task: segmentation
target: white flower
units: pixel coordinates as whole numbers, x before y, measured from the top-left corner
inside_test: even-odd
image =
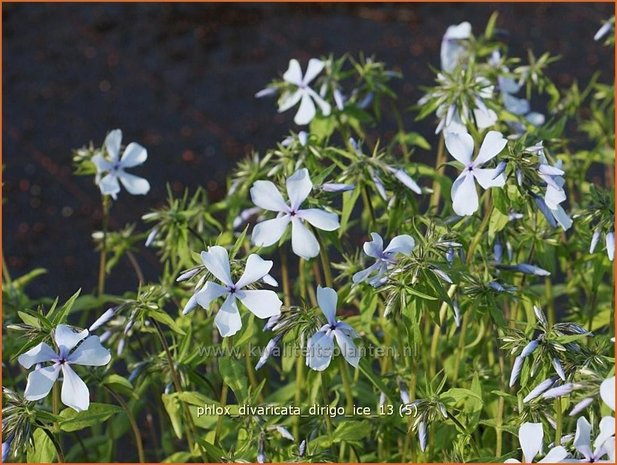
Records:
[[[329,104],[321,98],[322,97],[307,85],[323,70],[325,64],[323,61],[314,58],[309,60],[305,76],[302,76],[302,71],[299,62],[295,59],[291,59],[287,70],[282,77],[287,82],[298,87],[294,92],[287,92],[282,95],[279,101],[279,112],[283,112],[293,107],[300,101],[300,105],[293,121],[299,125],[305,125],[311,122],[316,113],[315,103],[319,106],[324,116],[328,116],[331,112],[331,108]]]
[[[323,371],[329,366],[334,350],[334,340],[335,338],[343,356],[351,366],[357,367],[360,359],[360,353],[353,341],[357,335],[353,328],[347,324],[336,319],[337,293],[332,289],[319,286],[317,290],[317,301],[320,308],[327,319],[327,323],[308,340],[307,347],[306,365],[312,369],[318,371]]]
[[[43,367],[39,367],[29,374],[24,395],[27,400],[34,401],[47,397],[62,370],[63,380],[61,394],[61,399],[64,404],[79,412],[88,409],[90,401],[88,388],[82,380],[72,369],[70,365],[101,366],[106,365],[111,359],[110,352],[102,346],[98,336],[90,336],[87,329],[77,332],[71,327],[61,324],[56,327],[54,333],[54,340],[59,352],[57,353],[47,344],[42,342],[17,358],[19,363],[27,369],[36,364],[47,362],[53,362],[53,364]]]
[[[607,379],[602,382],[600,388],[600,394],[602,399],[605,403],[611,410],[615,411],[615,376]]]
[[[148,193],[150,189],[150,185],[146,179],[127,173],[124,169],[134,167],[144,163],[147,158],[147,152],[145,148],[136,143],[129,143],[120,158],[120,152],[122,133],[121,129],[116,129],[109,132],[104,142],[104,146],[108,156],[107,158],[101,153],[94,156],[92,160],[97,169],[96,182],[100,189],[102,194],[109,195],[115,200],[120,190],[119,181],[131,195],[144,195]]]
[[[379,234],[375,233],[371,233],[372,241],[365,242],[363,246],[364,252],[370,257],[375,258],[376,262],[366,269],[354,274],[352,279],[354,284],[368,280],[369,284],[374,287],[378,287],[385,282],[388,268],[396,263],[396,254],[402,254],[409,255],[415,246],[415,241],[410,235],[400,235],[393,238],[388,246],[384,249],[383,244],[383,240]]]
[[[526,422],[521,425],[519,429],[519,441],[523,454],[523,463],[532,463],[535,457],[541,453],[543,444],[543,428],[541,423],[532,423]],[[538,463],[553,463],[560,462],[569,455],[565,448],[560,445],[549,450],[543,459],[539,460]],[[509,459],[504,463],[520,463],[517,459]]]
[[[507,144],[507,140],[498,131],[489,131],[486,135],[475,160],[471,160],[474,149],[474,142],[472,136],[467,133],[446,133],[445,138],[445,144],[450,154],[465,166],[463,171],[453,184],[451,194],[454,212],[461,216],[473,214],[478,208],[478,198],[474,178],[485,189],[492,187],[502,187],[505,183],[503,171],[498,168],[486,169],[480,167],[500,153]]]
[[[591,426],[585,417],[580,417],[577,422],[577,427],[573,445],[577,451],[585,458],[579,461],[585,463],[614,463],[614,418],[610,417],[605,417],[600,421],[599,430],[600,430],[592,446],[591,437]],[[610,458],[608,461],[598,460],[606,455]]]
[[[452,72],[462,59],[467,49],[463,41],[471,38],[471,26],[469,22],[465,21],[457,25],[450,25],[442,38],[440,54],[442,71]]]
[[[305,201],[311,191],[313,186],[307,169],[303,168],[295,172],[291,177],[287,178],[286,187],[289,200],[289,204],[286,203],[274,184],[269,181],[256,181],[250,191],[253,203],[261,208],[278,213],[276,218],[260,222],[255,225],[252,234],[252,243],[258,246],[269,246],[275,243],[281,238],[290,222],[292,226],[292,248],[295,254],[307,260],[318,255],[319,251],[319,244],[313,233],[303,224],[307,222],[320,230],[331,231],[339,228],[338,215],[317,208],[300,209],[301,204]]]
[[[200,254],[203,264],[223,285],[210,281],[206,282],[203,288],[192,297],[184,308],[183,313],[187,315],[194,307],[194,301],[207,310],[213,301],[225,295],[225,301],[216,314],[214,321],[222,337],[232,336],[241,329],[242,325],[241,317],[236,302],[238,300],[260,319],[268,318],[279,314],[282,303],[274,291],[246,289],[246,287],[258,281],[266,276],[272,267],[273,261],[264,260],[257,254],[249,254],[244,272],[238,281],[234,283],[232,279],[228,253],[226,249],[220,246],[213,246]]]

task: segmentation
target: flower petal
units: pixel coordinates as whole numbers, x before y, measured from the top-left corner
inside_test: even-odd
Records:
[[[251,239],[254,245],[266,247],[276,243],[284,233],[290,221],[290,216],[286,214],[284,216],[260,222],[254,226]]]
[[[321,111],[324,116],[329,116],[331,112],[331,107],[329,103],[325,101],[322,97],[313,90],[309,88],[308,87],[307,92],[313,100],[320,108]]]
[[[573,444],[576,450],[584,456],[588,460],[590,460],[592,456],[591,443],[591,426],[585,417],[580,417],[577,421],[577,425],[574,442]]]
[[[97,173],[101,174],[100,173],[108,171],[112,168],[113,164],[111,163],[106,159],[104,157],[101,153],[97,153],[99,154],[94,155],[91,160],[95,165],[97,169]]]
[[[117,175],[110,173],[103,177],[98,183],[100,189],[102,194],[111,196],[115,198],[117,193],[120,192],[120,187]]]
[[[611,440],[612,443],[614,441],[615,427],[615,418],[608,416],[606,416],[601,419],[599,426],[599,433],[596,437],[594,444],[594,448],[597,449],[601,448],[605,442]]]
[[[18,361],[24,368],[29,369],[34,365],[40,363],[57,359],[59,355],[47,344],[41,341],[41,343],[32,348],[18,357]]]
[[[474,165],[478,166],[482,165],[496,156],[503,150],[507,143],[507,141],[499,131],[489,131],[486,135],[478,153],[478,155],[474,162]]]
[[[111,356],[109,350],[102,346],[98,336],[89,336],[80,344],[74,352],[69,355],[67,359],[71,364],[75,364],[91,366],[103,366],[110,362]]]
[[[367,280],[370,275],[375,271],[380,269],[383,263],[384,262],[377,262],[365,269],[355,273],[352,277],[352,282],[355,284]]]
[[[306,228],[300,219],[296,218],[292,218],[292,249],[295,254],[307,260],[316,256],[319,254],[320,247],[318,242],[313,233]]]
[[[521,425],[519,429],[519,440],[523,453],[523,462],[527,463],[531,463],[535,457],[542,449],[543,433],[543,428],[541,423],[534,423],[526,422]]]
[[[324,371],[329,365],[333,354],[334,346],[333,336],[332,332],[319,331],[308,339],[307,348],[306,365],[312,369],[318,371]]]
[[[601,397],[604,402],[611,410],[615,411],[615,376],[607,379],[602,382],[600,388],[600,393]]]
[[[421,194],[422,192],[420,186],[402,169],[398,169],[390,168],[390,170],[395,177],[400,182],[408,188],[417,194]]]
[[[219,246],[208,247],[208,251],[201,251],[201,258],[204,265],[208,270],[211,273],[224,284],[229,287],[233,285],[230,269],[229,258],[227,250],[223,247]]]
[[[273,316],[280,315],[282,302],[274,291],[268,290],[243,290],[237,293],[237,298],[254,314],[259,318],[268,318]]]
[[[298,209],[300,205],[304,202],[310,193],[313,186],[307,169],[303,168],[298,170],[286,180],[286,186],[291,208],[294,211]]]
[[[147,159],[147,151],[144,147],[139,144],[135,143],[130,143],[125,149],[122,156],[121,161],[121,166],[124,168],[128,168],[136,166],[144,163]]]
[[[119,180],[128,192],[133,195],[144,195],[148,193],[150,189],[150,185],[148,181],[144,178],[140,177],[121,171],[118,175]]]
[[[118,160],[122,137],[122,132],[120,129],[116,129],[109,132],[105,138],[104,145],[108,154],[112,161]]]
[[[215,317],[215,323],[222,337],[226,337],[231,336],[238,332],[242,328],[242,323],[239,311],[237,306],[235,297],[230,294],[218,311]]]
[[[305,93],[299,89],[293,92],[287,92],[283,93],[279,99],[278,104],[278,112],[281,113],[286,111],[295,106],[300,100]]]
[[[562,446],[557,446],[550,449],[543,459],[539,460],[538,463],[559,463],[568,456],[568,451]]]
[[[310,123],[314,117],[316,112],[315,104],[308,91],[301,91],[302,95],[300,105],[296,114],[294,118],[294,122],[298,125],[306,125]]]
[[[474,176],[463,172],[455,181],[452,186],[451,195],[453,203],[453,209],[456,214],[460,216],[471,215],[478,210],[479,202],[474,179]]]
[[[372,232],[371,235],[372,241],[368,241],[364,243],[363,248],[365,254],[369,256],[377,259],[381,258],[383,251],[383,240],[381,236],[377,233]]]
[[[297,211],[297,216],[302,219],[307,221],[316,228],[327,231],[332,231],[338,229],[340,226],[337,214],[314,208],[301,210]]]
[[[331,288],[318,286],[317,291],[317,301],[318,305],[321,309],[327,319],[328,323],[332,325],[336,323],[336,310],[338,297],[336,292]]]
[[[406,254],[406,255],[411,253],[415,246],[415,240],[411,236],[407,235],[399,235],[394,237],[384,251],[384,253],[390,253],[394,254],[399,253]]]
[[[288,68],[283,75],[283,79],[288,82],[300,86],[302,83],[302,72],[301,67],[297,59],[290,59]]]
[[[607,233],[605,238],[607,255],[609,259],[609,260],[613,261],[614,258],[615,242],[614,232],[612,231],[608,233]]]
[[[60,323],[55,329],[54,334],[54,339],[60,351],[61,355],[67,355],[69,351],[73,349],[77,344],[89,335],[89,331],[86,329],[80,331],[76,331],[76,329]]]
[[[342,354],[346,361],[355,368],[357,368],[360,360],[361,354],[360,352],[354,343],[352,338],[343,332],[335,329],[333,332]]]
[[[270,181],[265,181],[261,180],[254,183],[250,190],[251,198],[255,205],[266,210],[278,212],[287,212],[289,208],[276,186]]]
[[[69,365],[70,364],[62,364],[63,380],[61,394],[61,401],[67,406],[72,408],[78,412],[83,411],[88,409],[90,403],[89,392],[88,388],[81,378],[77,375]]]
[[[28,375],[26,388],[24,394],[25,399],[31,401],[35,401],[46,397],[49,393],[60,372],[60,365],[54,365],[35,370]]]
[[[445,133],[445,144],[449,153],[457,160],[466,166],[471,162],[471,158],[473,153],[474,143],[472,136],[468,133],[450,132]]]
[[[312,57],[309,61],[306,72],[302,81],[305,85],[309,83],[322,71],[326,64],[321,60]]]
[[[492,169],[474,168],[472,172],[474,177],[482,187],[484,189],[488,189],[492,187],[503,187],[505,184],[505,177],[503,174],[503,170],[496,168]]]
[[[235,285],[236,289],[242,288],[261,279],[263,277],[268,274],[274,263],[270,260],[265,260],[256,254],[252,254],[247,258],[245,269],[242,275]]]

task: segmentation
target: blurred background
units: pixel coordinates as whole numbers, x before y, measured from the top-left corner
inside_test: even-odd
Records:
[[[3,4],[3,249],[10,272],[15,278],[38,266],[50,270],[28,289],[33,298],[45,295],[67,297],[80,287],[89,291],[96,286],[98,259],[90,234],[101,227],[100,194],[91,177],[72,176],[71,150],[92,142],[99,147],[109,129],[122,128],[125,143],[136,141],[148,148],[148,163],[131,172],[146,177],[153,187],[147,197],[133,197],[122,191],[112,209],[112,230],[134,221],[144,231],[141,215],[164,202],[167,182],[175,193],[204,186],[213,200],[225,195],[225,178],[236,163],[253,149],[261,151],[273,146],[293,128],[293,111],[277,115],[275,99],[254,99],[254,94],[286,69],[289,58],[296,57],[304,67],[308,58],[331,54],[371,55],[404,74],[393,86],[399,93],[401,109],[415,103],[434,76],[428,65],[438,69],[441,38],[448,26],[466,20],[481,34],[492,11],[499,11],[498,27],[510,33],[506,37],[511,56],[526,57],[527,48],[539,55],[545,51],[562,57],[547,73],[562,88],[578,80],[583,88],[595,71],[601,71],[605,83],[613,80],[614,58],[611,50],[592,40],[601,23],[614,13],[613,3],[506,4],[90,4]],[[115,270],[108,289],[117,292],[133,288],[135,279],[125,265]],[[434,122],[431,118],[418,124],[406,113],[406,129],[421,132],[434,145]],[[149,277],[155,277],[158,263],[153,251],[145,250],[139,258]],[[394,126],[387,114],[380,131],[387,136]],[[543,111],[532,101],[533,110]]]

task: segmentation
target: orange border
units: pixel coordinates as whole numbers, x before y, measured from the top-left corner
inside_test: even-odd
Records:
[[[506,2],[499,0],[454,1],[448,0],[430,0],[426,1],[418,0],[391,0],[386,2],[371,0],[335,0],[331,1],[321,0],[272,0],[268,1],[258,0],[245,0],[241,2],[234,0],[221,0],[217,1],[205,0],[182,0],[181,3],[307,3],[496,3],[544,3],[613,3],[615,15],[617,11],[617,0],[551,0],[547,1],[535,0],[511,0]],[[68,0],[61,1],[55,0],[0,0],[0,7],[5,3],[146,3],[180,3],[179,1],[159,0]],[[3,67],[4,63],[2,42],[3,34],[3,8],[0,8],[0,89],[0,107],[2,111],[0,115],[0,167],[0,185],[3,186],[3,127],[2,123],[3,113]],[[0,201],[0,255],[3,255],[3,203]],[[617,274],[617,258],[613,263],[613,307],[617,301],[617,290],[614,279]],[[617,49],[616,49],[614,65],[614,85],[617,75]],[[617,323],[613,310],[614,334],[617,334]],[[91,462],[94,463],[111,465],[119,462]],[[0,292],[0,319],[2,316],[2,296]],[[617,164],[614,164],[614,179],[617,179]],[[127,465],[143,465],[134,462],[120,462]],[[3,338],[3,326],[0,322],[0,338]],[[147,465],[157,465],[161,462],[147,462]],[[2,364],[0,364],[0,379],[2,379]],[[454,465],[456,462],[442,462],[445,464]],[[2,347],[0,343],[0,359],[2,356]],[[617,134],[617,118],[614,129]],[[402,463],[393,463],[392,465],[406,465]],[[2,418],[2,411],[0,407],[0,421]],[[617,351],[617,341],[613,349]],[[488,465],[491,463],[474,462]],[[377,465],[377,463],[368,463],[368,465]],[[70,462],[78,464],[87,462]],[[617,200],[617,191],[614,199]],[[256,462],[249,465],[258,465]],[[429,465],[435,462],[427,462]],[[0,290],[2,285],[0,280]],[[615,416],[617,421],[617,412]],[[344,464],[344,462],[335,462]]]

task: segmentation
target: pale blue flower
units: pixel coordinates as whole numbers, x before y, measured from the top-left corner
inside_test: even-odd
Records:
[[[355,273],[352,278],[354,284],[366,281],[374,287],[378,287],[385,282],[388,269],[396,263],[398,254],[409,255],[415,247],[415,241],[410,235],[401,235],[394,237],[386,248],[383,247],[383,240],[379,234],[375,233],[371,233],[372,241],[365,242],[363,248],[365,254],[376,260],[374,264],[362,271]]]

